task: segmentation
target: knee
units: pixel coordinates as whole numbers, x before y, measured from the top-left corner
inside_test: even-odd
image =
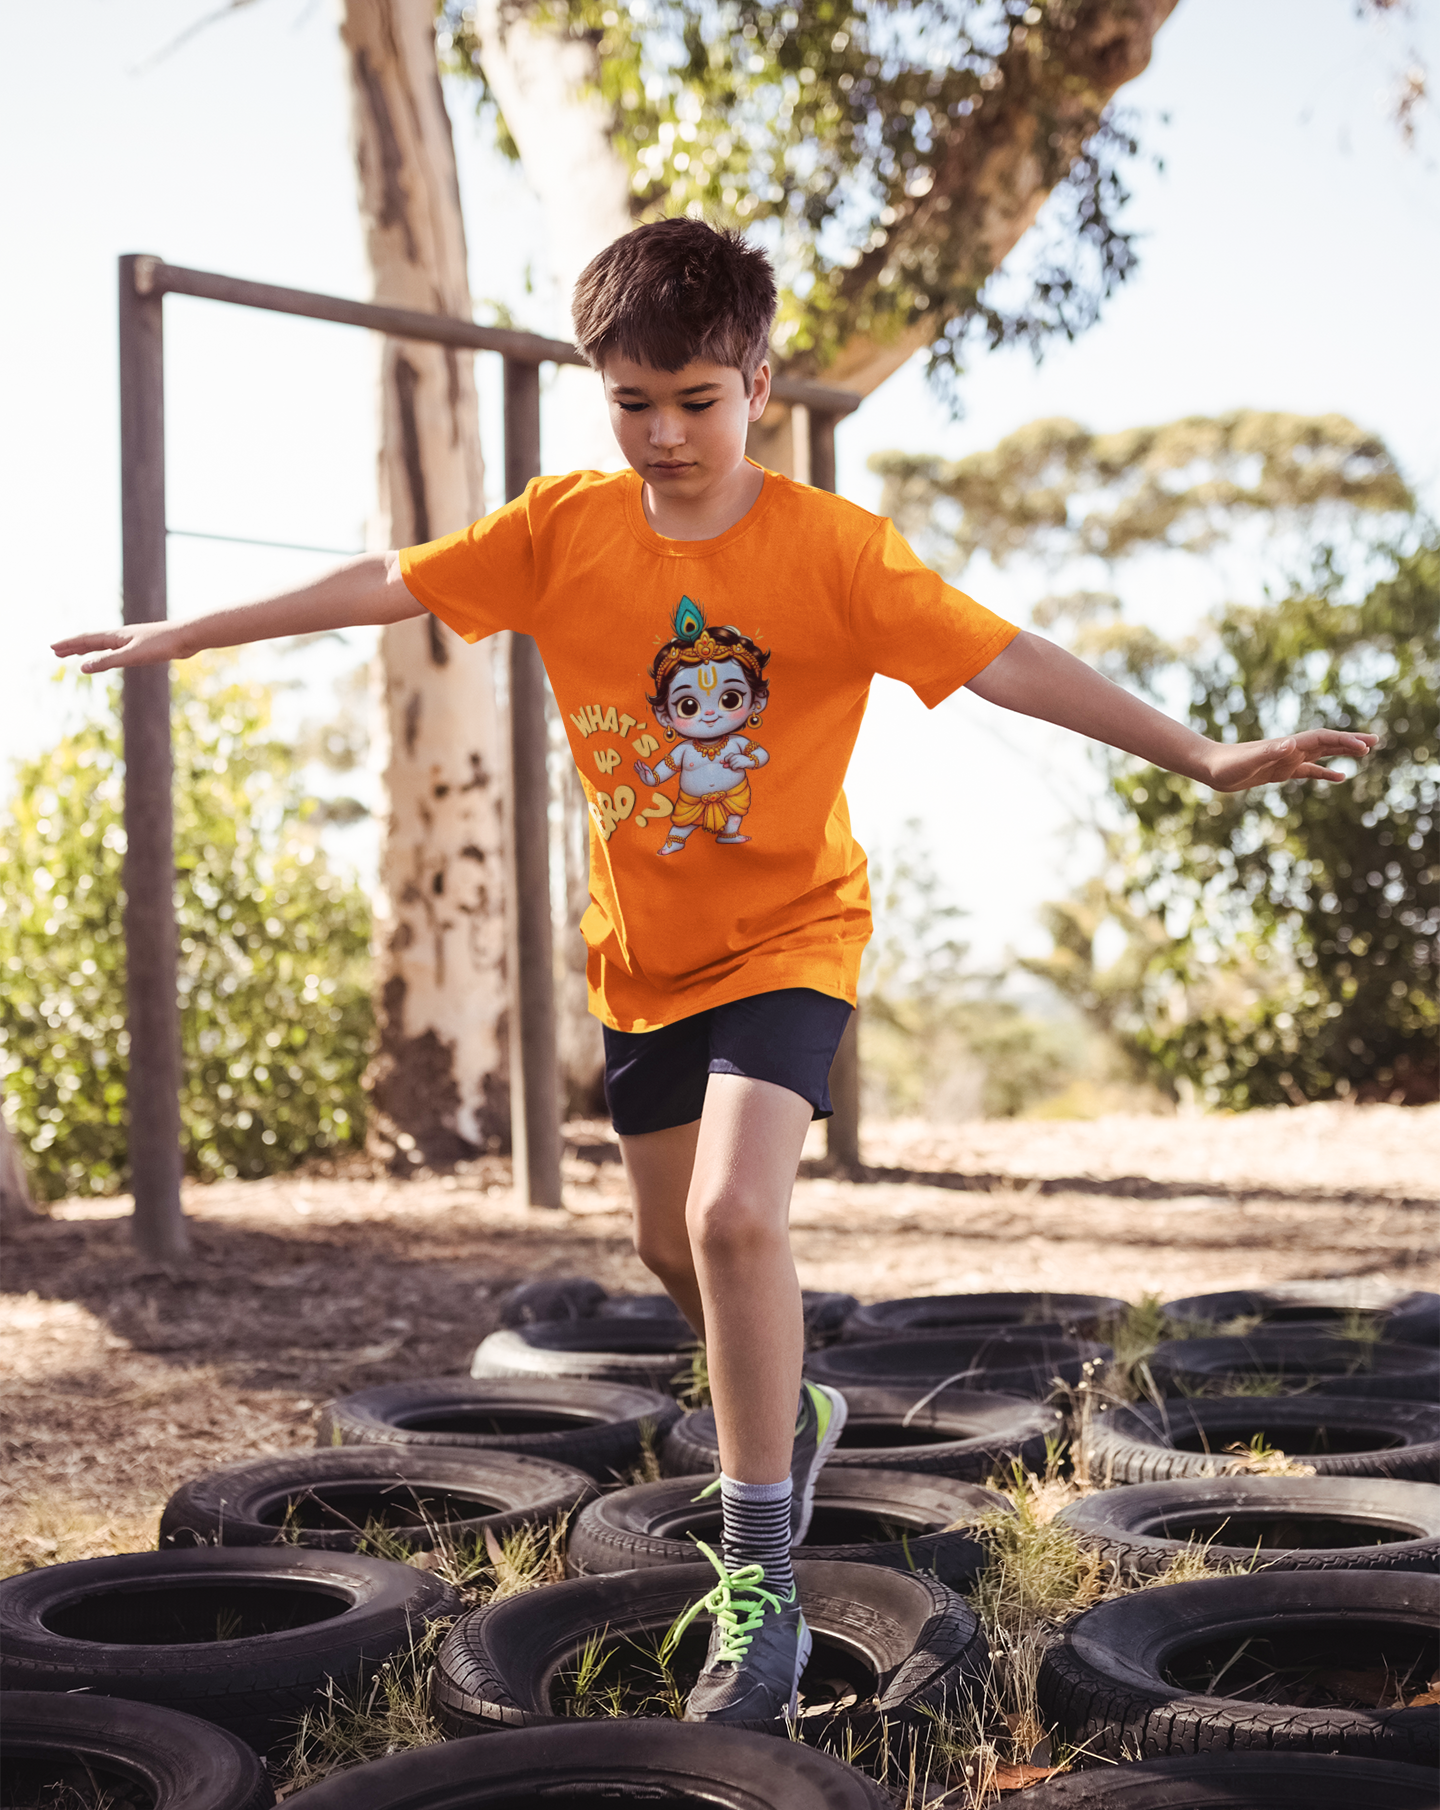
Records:
[[[703,1258],[721,1262],[753,1259],[786,1244],[785,1228],[765,1202],[741,1192],[728,1191],[692,1202],[686,1213],[692,1248]]]
[[[634,1236],[634,1246],[639,1260],[649,1272],[663,1282],[689,1274],[693,1268],[688,1245],[677,1244],[673,1236],[666,1236],[651,1228],[638,1228]]]

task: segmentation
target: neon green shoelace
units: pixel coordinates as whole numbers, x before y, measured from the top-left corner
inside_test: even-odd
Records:
[[[709,1593],[683,1612],[667,1633],[664,1648],[671,1653],[691,1621],[703,1611],[713,1615],[722,1635],[716,1660],[740,1663],[745,1659],[754,1634],[762,1624],[767,1606],[779,1612],[790,1605],[774,1593],[761,1588],[766,1577],[763,1567],[756,1562],[727,1571],[721,1558],[705,1543],[697,1540],[696,1545],[719,1573],[719,1582]]]

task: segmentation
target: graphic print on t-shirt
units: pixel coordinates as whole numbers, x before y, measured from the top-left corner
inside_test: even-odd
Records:
[[[655,690],[647,699],[667,742],[676,743],[654,767],[642,759],[633,764],[644,785],[659,788],[678,776],[679,784],[665,839],[657,851],[662,857],[681,853],[697,827],[714,835],[717,844],[745,844],[751,839],[740,827],[753,802],[748,773],[768,764],[769,753],[741,733],[742,728],[760,728],[770,692],[763,672],[771,656],[733,626],[706,628],[703,611],[687,596],[682,598],[673,615],[674,636],[657,653],[649,671]]]

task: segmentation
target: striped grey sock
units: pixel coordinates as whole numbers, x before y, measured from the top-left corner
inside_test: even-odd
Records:
[[[790,1476],[771,1484],[750,1484],[722,1475],[723,1555],[728,1570],[754,1562],[764,1567],[766,1587],[784,1598],[794,1586],[790,1547],[792,1483]]]

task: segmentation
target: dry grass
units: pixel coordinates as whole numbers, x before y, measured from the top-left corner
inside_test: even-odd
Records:
[[[703,1344],[697,1344],[692,1348],[688,1370],[674,1380],[678,1384],[677,1398],[685,1412],[694,1412],[712,1406],[709,1381],[707,1352]]]
[[[333,1773],[391,1754],[429,1745],[445,1738],[429,1709],[434,1657],[451,1622],[436,1621],[412,1638],[408,1650],[386,1661],[363,1692],[349,1694],[330,1685],[324,1699],[302,1717],[293,1747],[284,1762],[277,1796],[282,1798]],[[436,1545],[430,1551],[414,1553],[381,1524],[366,1524],[359,1549],[435,1573],[455,1588],[467,1610],[563,1580],[567,1519],[520,1528],[499,1539],[487,1529],[481,1539],[458,1542],[448,1539],[441,1528],[430,1529]]]
[[[620,1480],[621,1487],[637,1486],[661,1481],[664,1475],[656,1442],[656,1425],[652,1420],[646,1419],[641,1421],[639,1430],[641,1451],[638,1459],[623,1475]]]
[[[303,1714],[276,1793],[280,1800],[335,1773],[389,1755],[438,1743],[445,1737],[430,1713],[430,1687],[434,1656],[450,1625],[449,1621],[432,1623],[412,1639],[408,1649],[383,1662],[367,1690],[350,1696],[329,1683],[324,1697]]]
[[[78,1504],[68,1493],[39,1493],[18,1504],[0,1528],[0,1576],[7,1576],[49,1565],[155,1548],[161,1503],[144,1510],[120,1511],[108,1517]]]

